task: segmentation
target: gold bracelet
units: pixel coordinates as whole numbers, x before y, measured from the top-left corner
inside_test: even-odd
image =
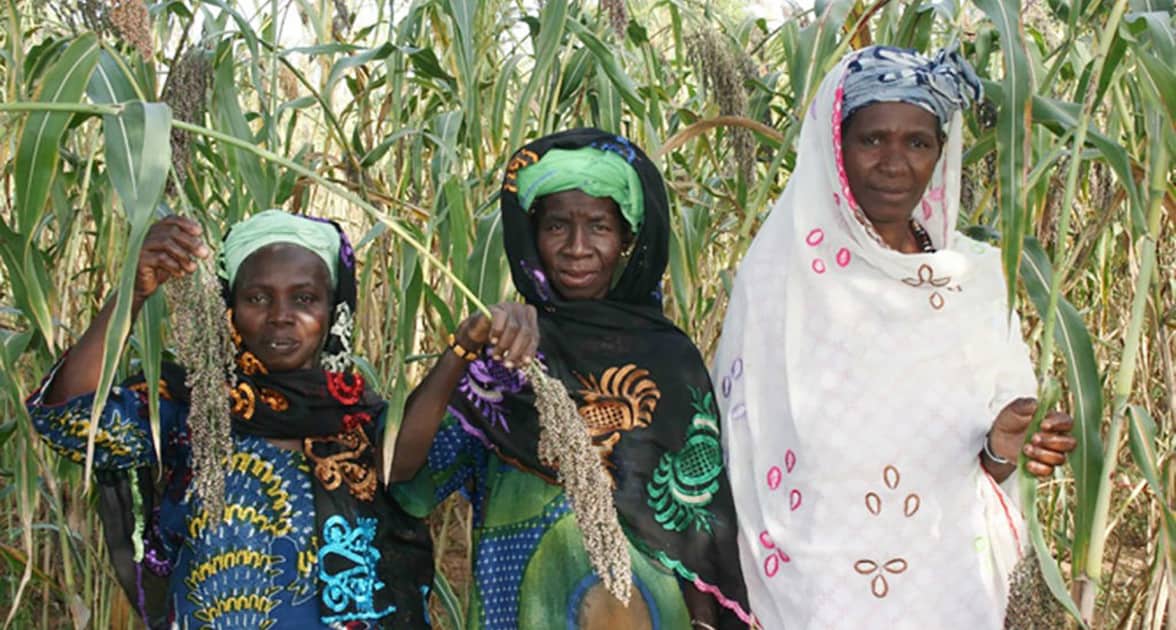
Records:
[[[454,333],[449,333],[447,340],[447,345],[456,355],[467,362],[471,362],[478,358],[478,353],[464,348],[457,342]]]

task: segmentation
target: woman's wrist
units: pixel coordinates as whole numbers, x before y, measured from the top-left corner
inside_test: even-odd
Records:
[[[457,333],[452,333],[447,336],[446,342],[448,350],[452,352],[458,357],[467,362],[471,362],[478,358],[480,351],[480,346],[474,347],[473,343],[463,340],[459,337],[460,331]]]
[[[991,431],[985,436],[982,447],[982,454],[991,462],[1001,466],[1013,464],[1009,458],[1001,456],[994,450],[992,442],[992,433]]]

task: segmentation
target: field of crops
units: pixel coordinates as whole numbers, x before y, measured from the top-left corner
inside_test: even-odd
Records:
[[[488,304],[511,296],[496,195],[507,158],[525,141],[555,130],[588,124],[625,134],[646,149],[666,174],[674,224],[666,290],[668,314],[709,354],[716,344],[732,274],[795,162],[799,123],[821,77],[847,50],[876,42],[928,50],[956,41],[985,81],[986,99],[967,114],[962,229],[1000,244],[1045,390],[1059,389],[1081,441],[1068,466],[1038,488],[1032,515],[1049,591],[1040,593],[1041,629],[1078,624],[1063,606],[1095,628],[1162,628],[1176,617],[1176,443],[1176,176],[1176,20],[1172,0],[833,0],[808,9],[768,2],[769,18],[748,15],[742,3],[693,0],[389,0],[4,0],[0,5],[0,129],[0,177],[0,620],[15,628],[135,628],[133,612],[112,576],[83,468],[51,452],[33,432],[22,401],[118,286],[131,287],[134,259],[148,225],[166,211],[196,218],[214,239],[239,218],[273,206],[339,219],[351,233],[360,262],[357,353],[371,382],[398,408],[471,303],[447,272]],[[439,627],[461,627],[468,580],[469,507],[453,499],[432,515],[440,565],[434,620]],[[114,332],[130,331],[124,352],[108,354],[103,375],[114,382],[168,351],[168,309],[184,317],[184,307],[159,298],[133,323],[127,307],[115,314]],[[426,244],[435,261],[406,245],[405,235]]]

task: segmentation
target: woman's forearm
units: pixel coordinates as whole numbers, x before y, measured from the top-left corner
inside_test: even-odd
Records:
[[[106,332],[115,307],[115,300],[111,298],[91,322],[85,332],[70,349],[44,393],[43,400],[44,404],[58,404],[80,395],[94,392],[97,386],[104,353]],[[143,302],[136,298],[132,304],[132,320],[138,315]]]
[[[405,404],[403,419],[396,440],[389,481],[396,482],[411,479],[424,464],[434,437],[444,418],[448,402],[466,369],[467,363],[450,349],[447,349],[417,388],[410,394]]]

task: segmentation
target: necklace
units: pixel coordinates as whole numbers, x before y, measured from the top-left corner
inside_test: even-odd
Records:
[[[934,253],[936,251],[929,235],[921,225],[913,219],[909,219],[909,223],[911,231],[920,249],[924,253]]]

